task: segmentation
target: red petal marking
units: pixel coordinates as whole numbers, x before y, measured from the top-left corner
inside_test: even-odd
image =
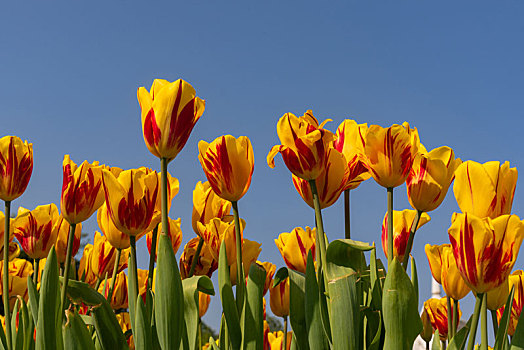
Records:
[[[204,165],[206,170],[205,172],[209,182],[214,191],[219,195],[225,192],[230,193],[234,192],[233,176],[234,176],[229,158],[229,156],[225,139],[225,136],[222,136],[220,141],[216,142],[216,148],[212,149],[209,147],[203,158]]]
[[[157,124],[155,116],[154,109],[151,107],[146,116],[144,122],[143,130],[144,136],[148,145],[154,146],[158,146],[162,135],[162,133]]]
[[[338,151],[342,153],[344,145],[345,139],[345,123],[343,123],[341,128],[338,129],[338,137],[333,143],[333,147]]]
[[[477,286],[479,283],[476,268],[478,263],[475,256],[475,249],[473,237],[474,235],[473,229],[468,220],[468,216],[466,212],[464,221],[464,225],[461,229],[459,236],[460,243],[458,243],[453,236],[449,235],[450,241],[452,245],[458,268],[473,286]]]

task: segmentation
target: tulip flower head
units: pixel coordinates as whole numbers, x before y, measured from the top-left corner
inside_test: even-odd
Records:
[[[254,158],[252,146],[250,140],[245,136],[241,136],[237,139],[230,135],[227,135],[216,138],[211,144],[201,140],[198,145],[199,153],[199,160],[211,187],[216,194],[222,198],[232,202],[237,201],[244,196],[250,186],[252,175],[254,168]]]
[[[199,317],[202,318],[206,313],[208,309],[210,302],[210,295],[205,293],[199,292]]]
[[[454,194],[461,211],[465,213],[470,213],[481,218],[485,217],[489,217],[493,219],[501,215],[510,214],[518,175],[517,168],[509,168],[509,162],[500,165],[500,162],[493,161],[482,164],[472,161],[467,161],[458,167],[455,173]]]
[[[393,254],[399,261],[403,261],[406,249],[407,243],[410,233],[411,227],[414,221],[416,215],[416,211],[407,209],[402,211],[393,210],[393,234],[394,238],[393,245]],[[387,223],[388,217],[387,212],[383,218],[382,229],[382,245],[384,253],[387,258],[388,236]],[[432,219],[425,213],[423,213],[420,218],[418,225],[417,230]]]
[[[111,297],[110,304],[113,310],[124,309],[128,308],[128,290],[127,288],[128,284],[128,280],[126,275],[124,271],[117,274],[113,292]],[[109,294],[109,290],[112,283],[112,279],[111,277],[107,279],[107,286],[106,284],[106,280],[104,279],[98,288],[98,292],[105,296],[107,300]]]
[[[490,310],[496,311],[504,306],[508,298],[510,292],[509,281],[509,276],[502,284],[486,293],[487,303],[487,308]]]
[[[476,293],[483,293],[495,288],[504,282],[510,273],[515,263],[524,235],[524,223],[515,215],[503,215],[494,219],[488,218],[480,218],[472,214],[454,213],[451,226],[448,230],[449,236],[458,268],[468,286]]]
[[[104,236],[99,232],[95,232],[93,249],[90,255],[90,265],[96,277],[100,279],[105,279],[106,275],[111,276],[115,262],[117,249],[110,244],[105,236]],[[129,250],[122,250],[122,252],[118,267],[118,273],[126,268],[127,268]]]
[[[130,317],[128,312],[122,312],[115,315],[123,333],[125,334],[127,332],[131,330],[131,324]],[[126,340],[130,350],[134,350],[135,348],[133,335],[131,334]]]
[[[313,115],[310,109],[303,116],[297,117],[291,113],[287,113],[282,116],[278,122],[277,127],[277,133],[282,145],[274,145],[267,156],[267,162],[270,168],[274,168],[274,158],[277,153],[281,153],[284,162],[288,168],[294,175],[307,181],[316,179],[325,167],[327,162],[329,145],[335,139],[335,135],[322,127],[328,120],[319,125],[317,120]]]
[[[194,275],[198,276],[201,275],[207,275],[209,278],[218,267],[218,260],[215,260],[210,252],[208,245],[204,242],[195,268]],[[197,249],[198,244],[200,239],[199,237],[194,237],[186,244],[180,258],[179,266],[182,279],[189,277],[190,268]]]
[[[311,229],[310,227],[303,228],[298,227],[287,233],[288,232],[281,233],[277,239],[275,239],[275,243],[281,254],[287,266],[292,269],[300,272],[305,273],[308,253],[311,249],[312,257],[315,258],[315,246],[316,228]]]
[[[28,260],[15,258],[17,259],[10,261],[8,266],[9,272],[8,284],[9,288],[9,304],[10,310],[12,310],[16,301],[16,296],[21,296],[26,302],[28,301],[27,278],[33,274],[34,270],[32,264]],[[3,265],[4,261],[0,261],[0,283],[0,295],[3,291]]]
[[[263,267],[266,273],[266,279],[264,284],[263,295],[265,295],[269,289],[270,286],[273,280],[273,277],[275,273],[276,269],[276,265],[275,265],[270,262],[263,262],[257,261],[257,265],[258,264]]]
[[[454,153],[452,149],[444,146],[435,149],[428,153],[417,153],[406,181],[408,198],[411,206],[417,210],[424,212],[428,212],[434,210],[442,203],[453,180],[455,171],[462,162],[459,158],[455,158]]]
[[[227,216],[222,219],[215,218],[205,225],[201,223],[197,223],[198,235],[203,238],[209,248],[210,252],[214,259],[218,261],[220,249],[222,242],[226,242],[226,250],[228,258],[228,262],[233,262],[236,258],[236,241],[235,226],[231,216]],[[240,236],[243,237],[243,232],[246,224],[244,220],[240,218],[240,223],[241,231]]]
[[[19,138],[15,136],[5,136],[0,139],[0,199],[7,201],[11,201],[21,196],[26,189],[32,174],[33,166],[33,152],[32,145],[26,141],[24,142]]]
[[[269,350],[282,350],[283,348],[284,338],[284,334],[281,330],[276,332],[269,332],[267,336],[269,346]],[[287,336],[287,346],[285,350],[289,350],[291,346],[292,334],[292,332],[288,332],[286,336]]]
[[[515,332],[524,304],[524,271],[520,270],[517,270],[510,275],[508,279],[509,281],[509,291],[513,286],[515,289],[508,329],[508,335],[513,336]],[[497,318],[499,322],[504,312],[505,306],[503,306],[497,310]]]
[[[229,214],[231,209],[231,202],[218,196],[211,187],[210,183],[207,181],[203,183],[198,181],[193,192],[193,201],[192,224],[194,232],[198,235],[198,230],[197,223],[199,222],[205,225],[214,218],[218,218],[220,219]]]
[[[420,334],[420,337],[427,343],[431,341],[433,334],[433,328],[430,319],[424,307],[421,315],[421,319],[423,327],[423,328]]]
[[[97,223],[103,234],[107,239],[112,246],[119,249],[126,249],[130,247],[129,235],[126,234],[120,231],[114,224],[109,213],[106,202],[97,210]]]
[[[55,246],[57,257],[59,263],[64,263],[66,259],[67,245],[68,237],[70,229],[70,224],[61,215],[58,219],[55,224],[55,228],[57,232],[57,238]],[[82,223],[77,223],[75,229],[73,238],[72,251],[73,258],[78,252],[80,246],[82,227]]]
[[[182,233],[180,225],[181,225],[181,219],[174,220],[168,217],[169,229],[168,235],[170,238],[174,253],[176,254],[181,244],[182,240]],[[151,248],[153,236],[153,232],[149,231],[146,235],[146,241],[149,254],[151,254]],[[164,232],[162,229],[162,223],[160,223],[158,228],[158,232]],[[156,246],[155,261],[158,254],[158,243]]]
[[[195,124],[203,114],[205,107],[205,101],[196,96],[195,89],[188,83],[181,79],[172,82],[162,79],[155,79],[149,92],[145,87],[140,87],[137,92],[137,96],[141,109],[142,128],[145,143],[150,152],[157,157],[171,160],[175,158],[185,145]]]
[[[247,278],[251,265],[256,262],[261,251],[261,244],[255,241],[252,241],[247,239],[243,239],[242,244],[242,263],[244,271],[245,276],[243,277]],[[230,278],[232,286],[237,284],[237,274],[236,251],[236,245],[233,240],[226,240],[228,260],[230,271]],[[229,251],[234,252],[230,255]]]
[[[447,305],[447,298],[445,297],[440,299],[436,299],[432,298],[424,302],[424,309],[428,316],[432,326],[434,330],[439,330],[439,335],[441,340],[446,340],[448,332]],[[457,325],[461,317],[462,313],[459,307],[458,312],[459,316],[456,321]],[[452,299],[452,301],[452,308],[456,305]]]
[[[272,311],[276,316],[283,317],[289,315],[289,278],[286,279],[274,287],[271,285],[269,289],[270,295],[270,307]]]

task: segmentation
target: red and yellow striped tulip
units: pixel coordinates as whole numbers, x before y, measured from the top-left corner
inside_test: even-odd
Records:
[[[182,233],[180,225],[181,225],[181,219],[174,220],[168,217],[169,229],[168,235],[170,238],[174,253],[176,254],[181,244],[182,240]],[[151,248],[153,235],[153,231],[149,231],[146,235],[146,241],[149,254],[151,254]],[[159,224],[158,232],[163,232],[162,227],[162,223]],[[156,256],[158,253],[158,243],[156,246],[155,259],[156,262]]]
[[[15,236],[28,256],[33,259],[46,258],[52,246],[56,243],[57,237],[57,229],[56,224],[60,215],[55,204],[40,205],[31,211],[22,207],[19,208],[18,215],[13,221],[13,232]]]
[[[144,302],[145,303],[146,303],[146,299],[148,288],[148,279],[149,271],[147,270],[141,269],[137,269],[138,289],[138,293],[142,298]],[[153,282],[151,287],[152,287],[153,292],[155,291],[155,287],[154,278],[156,274],[156,267],[153,271]]]
[[[70,159],[69,155],[65,155],[63,163],[63,181],[61,199],[61,212],[63,217],[71,224],[76,224],[84,221],[90,217],[104,202],[104,192],[102,186],[102,171],[103,167],[96,161],[90,164],[85,160],[79,167]]]
[[[210,295],[205,293],[199,292],[199,317],[202,318],[206,313],[208,309],[210,302]]]
[[[209,278],[218,267],[218,260],[214,259],[207,244],[204,242],[197,262],[195,267],[194,274],[195,276],[203,275],[207,275]],[[195,255],[200,238],[198,237],[194,237],[186,244],[180,258],[179,266],[182,279],[188,278],[193,259]]]
[[[94,239],[93,249],[90,255],[90,265],[96,277],[100,279],[105,279],[106,275],[111,276],[114,267],[117,249],[110,244],[105,236],[103,236],[100,232],[96,232]],[[129,250],[122,250],[121,258],[119,262],[118,271],[119,272],[127,268]]]
[[[448,333],[447,303],[447,298],[445,297],[440,299],[436,299],[432,298],[424,302],[424,309],[428,316],[432,326],[434,330],[439,330],[439,335],[441,340],[446,340]],[[457,325],[461,317],[462,313],[459,307],[458,312],[459,316],[456,321]],[[451,300],[453,310],[455,304],[453,300]]]
[[[296,176],[306,180],[315,180],[325,168],[328,157],[328,150],[332,141],[335,139],[335,135],[322,127],[327,121],[319,125],[317,120],[309,109],[303,116],[297,117],[291,113],[287,113],[282,116],[278,122],[277,127],[277,133],[282,145],[276,145],[272,147],[267,156],[267,162],[270,168],[274,168],[274,157],[280,152],[284,162],[290,171]]]
[[[495,288],[504,282],[510,273],[515,263],[524,235],[524,223],[515,215],[503,215],[494,219],[488,218],[480,218],[472,214],[454,213],[451,226],[448,230],[449,236],[458,268],[469,287],[476,293],[483,293]]]
[[[26,141],[24,143],[19,137],[13,136],[0,137],[0,199],[7,201],[11,201],[21,196],[26,189],[32,174],[33,166],[33,152],[32,145]]]
[[[377,125],[373,125],[368,128],[364,142],[364,162],[371,175],[379,185],[388,188],[393,188],[403,184],[408,176],[419,147],[418,133],[416,129],[411,129],[407,123],[400,125],[395,124],[388,128],[384,128]]]
[[[411,227],[414,221],[416,215],[416,211],[407,209],[402,211],[393,211],[393,234],[394,238],[393,243],[393,254],[399,261],[403,261],[406,249],[407,243],[410,233]],[[387,223],[388,217],[387,212],[384,216],[382,226],[382,245],[384,253],[387,258],[388,236]],[[418,225],[417,230],[431,219],[428,214],[422,212]]]
[[[141,109],[141,115],[143,135],[147,147],[152,154],[160,158],[174,159],[185,145],[195,124],[203,114],[205,107],[205,101],[196,96],[195,89],[188,83],[181,79],[172,82],[162,79],[155,79],[149,92],[145,87],[140,87],[137,92],[137,96]]]
[[[109,213],[106,203],[105,203],[98,209],[97,216],[97,223],[103,234],[107,239],[112,246],[119,249],[126,249],[130,247],[129,235],[126,234],[120,231],[114,224]]]
[[[222,219],[214,218],[205,225],[201,223],[197,223],[198,234],[206,243],[213,258],[218,261],[221,243],[226,240],[226,250],[228,258],[228,262],[231,262],[236,259],[236,243],[235,226],[230,215]],[[244,220],[240,218],[241,234],[241,238],[246,224]]]
[[[201,140],[198,145],[199,153],[199,160],[212,189],[219,196],[224,199],[231,201],[237,201],[244,196],[250,186],[252,175],[254,168],[254,158],[252,146],[249,138],[245,136],[241,136],[237,139],[230,135],[227,135],[219,137],[210,143]]]
[[[208,181],[204,182],[205,183],[199,182],[197,183],[193,192],[193,201],[192,224],[193,229],[196,234],[199,234],[197,223],[199,222],[205,225],[214,218],[218,218],[220,219],[229,214],[231,209],[231,202],[220,197],[213,191]]]
[[[442,203],[453,180],[455,171],[462,162],[459,158],[455,158],[453,150],[448,147],[445,146],[434,149],[428,153],[418,153],[415,157],[413,164],[406,181],[408,198],[411,205],[414,209],[424,212],[428,212],[434,210]]]
[[[159,175],[154,171],[146,172],[143,168],[128,170],[121,172],[117,179],[110,171],[103,170],[103,184],[108,212],[115,226],[122,232],[131,236],[138,236],[149,228],[155,211],[155,207],[159,190]]]
[[[284,333],[282,331],[278,331],[276,332],[269,332],[267,336],[269,348],[269,350],[283,350],[284,337]],[[292,334],[293,334],[291,331],[287,333],[287,341],[286,343],[287,345],[285,350],[289,350],[291,346]]]
[[[442,274],[443,256],[444,250],[448,249],[452,249],[450,244],[435,245],[425,244],[425,251],[433,278],[440,284],[442,284],[442,280],[441,278]]]
[[[363,161],[364,149],[364,139],[367,132],[367,124],[358,124],[353,120],[346,119],[341,123],[336,132],[337,139],[333,143],[333,147],[344,155],[347,163],[349,174],[344,190],[352,190],[358,187],[360,183],[370,178],[370,175]]]
[[[128,279],[124,271],[117,274],[113,292],[111,297],[110,304],[113,310],[124,309],[128,308],[128,288],[127,290],[128,283]],[[97,291],[102,294],[107,298],[109,294],[109,290],[112,283],[112,279],[111,277],[107,279],[107,286],[104,278]]]
[[[272,284],[269,289],[270,295],[270,307],[274,315],[281,317],[288,316],[289,314],[289,278],[286,279],[273,288]]]
[[[57,238],[55,246],[57,257],[59,263],[64,263],[66,259],[68,237],[70,229],[70,224],[60,215],[58,219],[55,224],[55,228],[57,232]],[[72,249],[72,256],[74,257],[78,252],[80,245],[81,238],[82,224],[78,223],[75,228]]]
[[[341,153],[334,149],[330,149],[327,164],[316,179],[316,183],[321,209],[328,207],[335,203],[346,187],[350,173],[347,165],[346,158]],[[308,181],[298,177],[293,174],[292,179],[295,188],[305,202],[312,208],[314,208],[313,197],[310,186]]]
[[[495,311],[504,306],[508,298],[510,292],[509,283],[509,276],[502,284],[486,293],[487,303],[487,308],[490,310],[495,310]]]
[[[501,215],[510,214],[518,175],[517,168],[510,168],[508,161],[501,165],[499,161],[493,161],[482,164],[472,161],[466,161],[455,171],[455,181],[453,189],[458,204],[462,212],[470,213],[481,218],[485,217],[489,217],[493,219]]]
[[[82,256],[79,263],[78,276],[81,280],[88,284],[93,288],[97,282],[97,277],[94,272],[92,266],[91,257],[93,250],[94,246],[91,244],[87,244],[84,248]]]
[[[509,290],[513,287],[515,288],[514,292],[514,296],[512,305],[510,319],[508,329],[508,335],[513,336],[515,332],[524,304],[524,271],[518,270],[511,274],[508,278],[509,282]],[[497,318],[499,322],[502,317],[505,307],[503,306],[497,310]]]
[[[257,264],[263,267],[266,273],[266,279],[264,284],[263,295],[265,295],[269,289],[270,286],[273,280],[273,277],[276,271],[276,265],[275,265],[270,262],[263,262],[257,261]]]
[[[33,274],[34,270],[32,264],[28,260],[15,258],[14,260],[10,261],[8,266],[9,272],[8,284],[9,288],[9,304],[10,310],[12,310],[16,301],[17,296],[21,296],[27,303],[28,297],[27,282],[27,278]],[[0,294],[2,294],[3,288],[3,265],[4,261],[0,261],[0,284]]]
[[[304,229],[300,227],[296,227],[291,232],[287,233],[288,232],[281,233],[277,239],[275,239],[275,243],[281,254],[287,266],[292,269],[300,272],[305,273],[308,253],[310,249],[314,260],[315,258],[315,248],[316,228],[307,227]]]
[[[126,332],[131,331],[131,326],[130,317],[128,312],[122,312],[115,315],[123,333],[125,334]],[[134,350],[135,348],[133,335],[131,334],[126,340],[130,350]]]

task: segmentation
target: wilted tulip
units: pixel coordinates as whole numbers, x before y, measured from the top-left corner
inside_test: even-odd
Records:
[[[245,136],[241,136],[237,139],[230,135],[227,135],[216,138],[211,144],[201,140],[198,145],[199,153],[199,160],[210,185],[215,193],[222,198],[232,202],[237,201],[244,196],[250,186],[252,175],[254,168],[254,158],[252,146],[250,140]]]
[[[393,254],[399,261],[403,261],[406,252],[406,248],[410,233],[411,227],[415,219],[416,211],[407,209],[402,211],[393,211],[393,234],[394,238],[393,245]],[[386,213],[383,219],[382,228],[382,245],[384,253],[388,258],[387,248],[388,246],[388,240],[387,223],[388,215]],[[428,214],[423,213],[420,218],[417,228],[418,229],[431,220]]]
[[[274,168],[274,157],[280,152],[284,162],[288,168],[294,175],[307,181],[316,179],[325,168],[328,157],[328,152],[329,146],[335,138],[334,134],[323,128],[325,122],[319,125],[317,120],[313,115],[310,109],[303,116],[297,117],[291,113],[284,114],[279,120],[277,126],[277,133],[282,145],[274,145],[267,156],[267,162],[270,168]]]
[[[26,141],[24,143],[19,137],[13,136],[5,136],[0,139],[0,199],[7,201],[11,201],[21,196],[26,189],[32,174],[33,166],[33,152],[32,145]]]
[[[347,186],[350,173],[347,164],[346,159],[341,153],[334,149],[330,149],[327,164],[316,179],[316,183],[320,205],[321,209],[328,207],[335,203],[341,194]],[[293,183],[295,188],[305,202],[312,208],[314,208],[313,195],[308,181],[298,177],[293,174],[292,177]]]
[[[276,269],[276,265],[275,265],[270,262],[263,262],[257,261],[257,265],[258,264],[263,267],[266,273],[266,279],[264,284],[263,295],[265,295],[269,289],[270,286],[273,280],[273,277],[275,273]]]
[[[9,262],[8,266],[9,272],[9,279],[8,283],[9,289],[9,306],[10,310],[12,310],[16,301],[16,296],[21,296],[26,302],[28,301],[27,278],[33,274],[34,270],[32,264],[27,260],[17,258]],[[0,261],[0,283],[0,291],[3,291],[3,265],[4,261]]]
[[[82,256],[79,263],[78,274],[79,279],[88,284],[93,288],[97,282],[97,277],[94,272],[92,267],[91,256],[94,248],[92,244],[87,244],[84,248]]]
[[[515,288],[508,329],[508,335],[513,336],[515,332],[524,304],[524,273],[522,270],[518,270],[509,275],[509,290],[513,287]],[[497,310],[497,318],[499,322],[502,317],[505,307],[503,306]]]
[[[515,215],[503,215],[494,219],[488,218],[480,218],[472,214],[453,213],[452,226],[448,229],[448,233],[458,268],[468,286],[476,293],[483,293],[495,288],[504,282],[510,273],[515,263],[524,235],[524,223]]]
[[[176,254],[181,244],[182,240],[182,233],[180,225],[181,225],[181,219],[174,220],[168,217],[169,226],[169,230],[168,235],[170,238],[174,253]],[[153,235],[153,231],[149,231],[146,235],[146,241],[149,254],[151,254],[151,248]],[[160,223],[158,228],[159,232],[164,232],[162,229],[162,223]],[[158,243],[156,246],[155,258],[158,252]],[[156,257],[155,260],[156,262]]]
[[[174,159],[182,149],[186,143],[194,126],[203,113],[205,108],[205,101],[196,96],[194,88],[188,83],[181,79],[172,82],[162,79],[155,79],[149,92],[144,87],[140,87],[137,92],[138,99],[142,113],[142,127],[144,139],[147,147],[153,155],[170,160]]]
[[[439,330],[439,335],[441,340],[446,340],[448,334],[447,301],[446,297],[439,299],[429,299],[424,302],[424,309],[428,316],[432,326],[434,330]],[[462,314],[462,313],[459,307],[458,312],[459,317],[456,321],[457,326]],[[452,300],[452,308],[456,305]],[[452,309],[451,314],[454,313]]]
[[[28,256],[33,259],[39,259],[47,257],[50,250],[57,240],[57,227],[55,226],[60,216],[57,208],[55,204],[49,204],[36,207],[33,211],[20,207],[18,211],[18,215],[13,221],[13,232],[15,236]]]
[[[418,153],[415,157],[413,164],[406,181],[408,198],[412,207],[422,212],[428,212],[434,210],[442,203],[453,180],[455,171],[462,162],[459,158],[455,158],[454,152],[451,148],[443,146],[435,149],[428,153]]]
[[[455,172],[454,194],[458,204],[462,212],[473,214],[481,218],[485,217],[489,217],[493,219],[501,215],[510,214],[518,175],[517,168],[510,168],[507,161],[502,165],[497,161],[493,161],[482,164],[472,161],[465,161]]]
[[[311,249],[312,257],[315,258],[315,246],[316,228],[307,227],[304,229],[300,227],[296,227],[290,233],[284,232],[279,235],[278,239],[275,239],[275,243],[281,254],[287,266],[292,269],[300,272],[305,273],[308,253]]]
[[[105,279],[106,275],[111,276],[114,266],[117,253],[117,249],[108,242],[106,237],[99,232],[95,232],[93,249],[90,256],[90,264],[96,277],[99,279]],[[127,268],[129,252],[128,250],[122,250],[122,252],[118,267],[118,272],[119,272]]]
[[[111,300],[109,300],[111,307],[115,310],[128,308],[128,292],[127,288],[128,284],[128,279],[124,271],[120,271],[117,275],[113,291],[111,296]],[[105,280],[101,283],[97,291],[107,298],[109,294],[109,290],[112,283],[112,278],[107,278],[107,286]]]
[[[286,279],[273,288],[272,284],[269,289],[270,295],[270,306],[272,311],[275,315],[280,317],[284,317],[289,315],[289,278]]]
[[[210,295],[205,293],[199,292],[199,317],[202,318],[206,313],[208,309],[210,302]]]
[[[59,263],[64,263],[66,259],[67,245],[68,237],[70,229],[70,224],[60,215],[57,221],[56,221],[54,229],[56,229],[57,233],[57,238],[55,246],[57,257]],[[75,228],[72,245],[72,256],[75,256],[78,252],[80,245],[81,238],[82,224],[78,223]]]
[[[76,224],[86,220],[104,203],[104,192],[102,186],[102,172],[103,166],[99,166],[99,163],[95,161],[91,165],[85,160],[79,167],[70,159],[69,155],[65,155],[63,163],[63,180],[61,200],[61,212],[63,217],[71,224]]]
[[[201,250],[198,260],[195,267],[194,275],[198,276],[201,275],[207,275],[209,278],[213,272],[218,268],[218,261],[214,259],[206,243],[204,243]],[[180,258],[180,262],[179,264],[181,276],[184,279],[188,277],[193,259],[195,255],[199,241],[199,237],[194,237],[186,244]]]
[[[206,224],[214,218],[218,218],[220,219],[229,214],[231,209],[231,202],[221,198],[213,191],[208,181],[203,183],[198,181],[193,192],[193,201],[192,224],[194,232],[199,235],[198,230],[197,223]]]
[[[411,129],[407,123],[403,125],[394,125],[387,128],[383,128],[377,125],[373,125],[368,128],[364,141],[364,162],[371,175],[379,185],[388,188],[393,188],[402,184],[408,176],[419,147],[418,133],[416,129]]]

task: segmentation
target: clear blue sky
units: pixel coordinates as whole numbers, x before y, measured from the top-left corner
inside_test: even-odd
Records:
[[[422,141],[428,149],[448,144],[462,160],[509,160],[511,165],[524,170],[521,137],[524,126],[524,47],[524,2],[507,0],[503,2],[333,1],[328,3],[296,1],[234,2],[204,1],[138,3],[134,1],[86,2],[7,2],[0,12],[0,136],[14,134],[34,144],[34,171],[27,192],[13,203],[30,208],[51,202],[59,204],[62,176],[62,158],[67,152],[77,164],[86,159],[124,168],[148,166],[159,170],[159,160],[149,153],[143,142],[136,88],[150,85],[154,78],[186,79],[206,101],[206,111],[195,128],[184,150],[168,168],[181,182],[180,194],[173,201],[170,217],[181,217],[185,244],[194,234],[191,229],[191,195],[196,182],[206,180],[197,159],[197,142],[201,139],[209,141],[222,134],[247,135],[254,145],[255,169],[251,188],[239,203],[241,215],[247,220],[245,237],[262,243],[261,259],[285,265],[273,242],[279,233],[314,223],[313,213],[293,189],[289,173],[279,156],[274,171],[265,164],[268,150],[277,143],[276,122],[287,111],[300,115],[308,108],[320,119],[333,118],[330,128],[334,130],[344,118],[385,126],[406,121],[418,128]],[[354,239],[380,242],[380,224],[386,208],[385,190],[370,180],[351,195]],[[430,214],[433,220],[418,232],[413,246],[420,273],[421,301],[430,296],[429,269],[422,246],[448,242],[447,233],[452,212],[459,210],[451,192],[441,207]],[[341,202],[324,211],[327,232],[331,240],[342,237],[343,229]],[[518,184],[512,212],[523,217],[524,194]],[[404,185],[395,190],[395,209],[408,207]],[[215,298],[205,321],[218,325],[219,298]],[[139,242],[139,267],[147,268],[147,255],[144,241]],[[94,235],[97,220],[89,220],[84,230]],[[522,269],[523,257],[515,267]],[[469,295],[466,307],[474,300]]]

